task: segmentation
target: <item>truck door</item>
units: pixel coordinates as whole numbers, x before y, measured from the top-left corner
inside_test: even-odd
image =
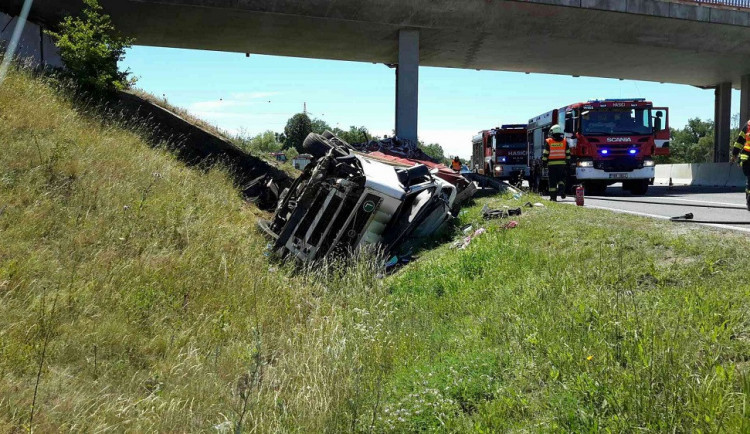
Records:
[[[659,108],[655,107],[652,110],[652,116],[655,148],[654,155],[658,156],[661,155],[665,156],[669,155],[670,136],[669,119],[669,115],[668,108],[664,107]]]

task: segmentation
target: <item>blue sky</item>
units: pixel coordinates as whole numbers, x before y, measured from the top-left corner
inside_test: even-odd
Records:
[[[243,54],[137,46],[129,49],[122,65],[138,77],[137,87],[161,97],[230,133],[253,135],[269,130],[281,132],[289,118],[302,110],[305,103],[311,116],[323,119],[331,125],[346,129],[352,125],[367,127],[374,135],[390,135],[394,127],[395,83],[394,70],[379,64],[254,55],[247,57]],[[470,139],[477,131],[506,123],[524,123],[530,118],[554,108],[576,102],[599,98],[645,97],[656,105],[670,107],[670,125],[681,128],[692,116],[712,120],[714,109],[714,92],[689,86],[636,81],[553,75],[422,67],[420,71],[419,106],[419,136],[423,141],[439,143],[450,155],[470,156]],[[739,113],[739,91],[732,91],[732,113]]]

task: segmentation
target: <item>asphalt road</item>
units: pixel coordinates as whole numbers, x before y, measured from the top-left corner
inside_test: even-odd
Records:
[[[647,196],[635,196],[624,190],[618,185],[608,187],[606,196],[586,196],[585,201],[585,207],[604,209],[662,219],[692,213],[695,221],[709,221],[706,225],[725,229],[741,231],[750,233],[750,212],[746,207],[744,189],[715,188],[682,186],[678,187],[654,186],[650,187]],[[574,204],[576,198],[568,196],[563,202]],[[742,222],[747,224],[727,223],[721,222]],[[678,224],[696,224],[694,223],[674,223]]]

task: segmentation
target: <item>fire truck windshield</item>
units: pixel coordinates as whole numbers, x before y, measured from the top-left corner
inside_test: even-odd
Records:
[[[585,135],[647,135],[652,133],[651,118],[651,108],[638,108],[634,109],[622,108],[602,108],[600,109],[583,111],[581,114],[581,133]]]
[[[499,148],[504,149],[510,149],[527,148],[526,135],[523,133],[504,133],[500,132],[496,136],[497,143]]]

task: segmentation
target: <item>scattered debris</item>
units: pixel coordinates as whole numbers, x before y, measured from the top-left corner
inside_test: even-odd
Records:
[[[520,224],[517,221],[513,220],[512,220],[503,226],[504,229],[511,229],[516,227]]]
[[[486,232],[486,228],[478,228],[474,233],[466,237],[461,240],[454,242],[451,246],[451,248],[456,248],[462,250],[469,246],[473,239],[481,235]]]
[[[489,206],[485,204],[481,211],[483,218],[486,220],[502,218],[507,218],[511,216],[521,216],[522,212],[521,208],[509,209],[508,207],[504,207],[504,209],[493,209],[489,208]]]
[[[688,213],[680,216],[671,217],[670,220],[691,220],[695,217],[694,216],[692,213]]]

